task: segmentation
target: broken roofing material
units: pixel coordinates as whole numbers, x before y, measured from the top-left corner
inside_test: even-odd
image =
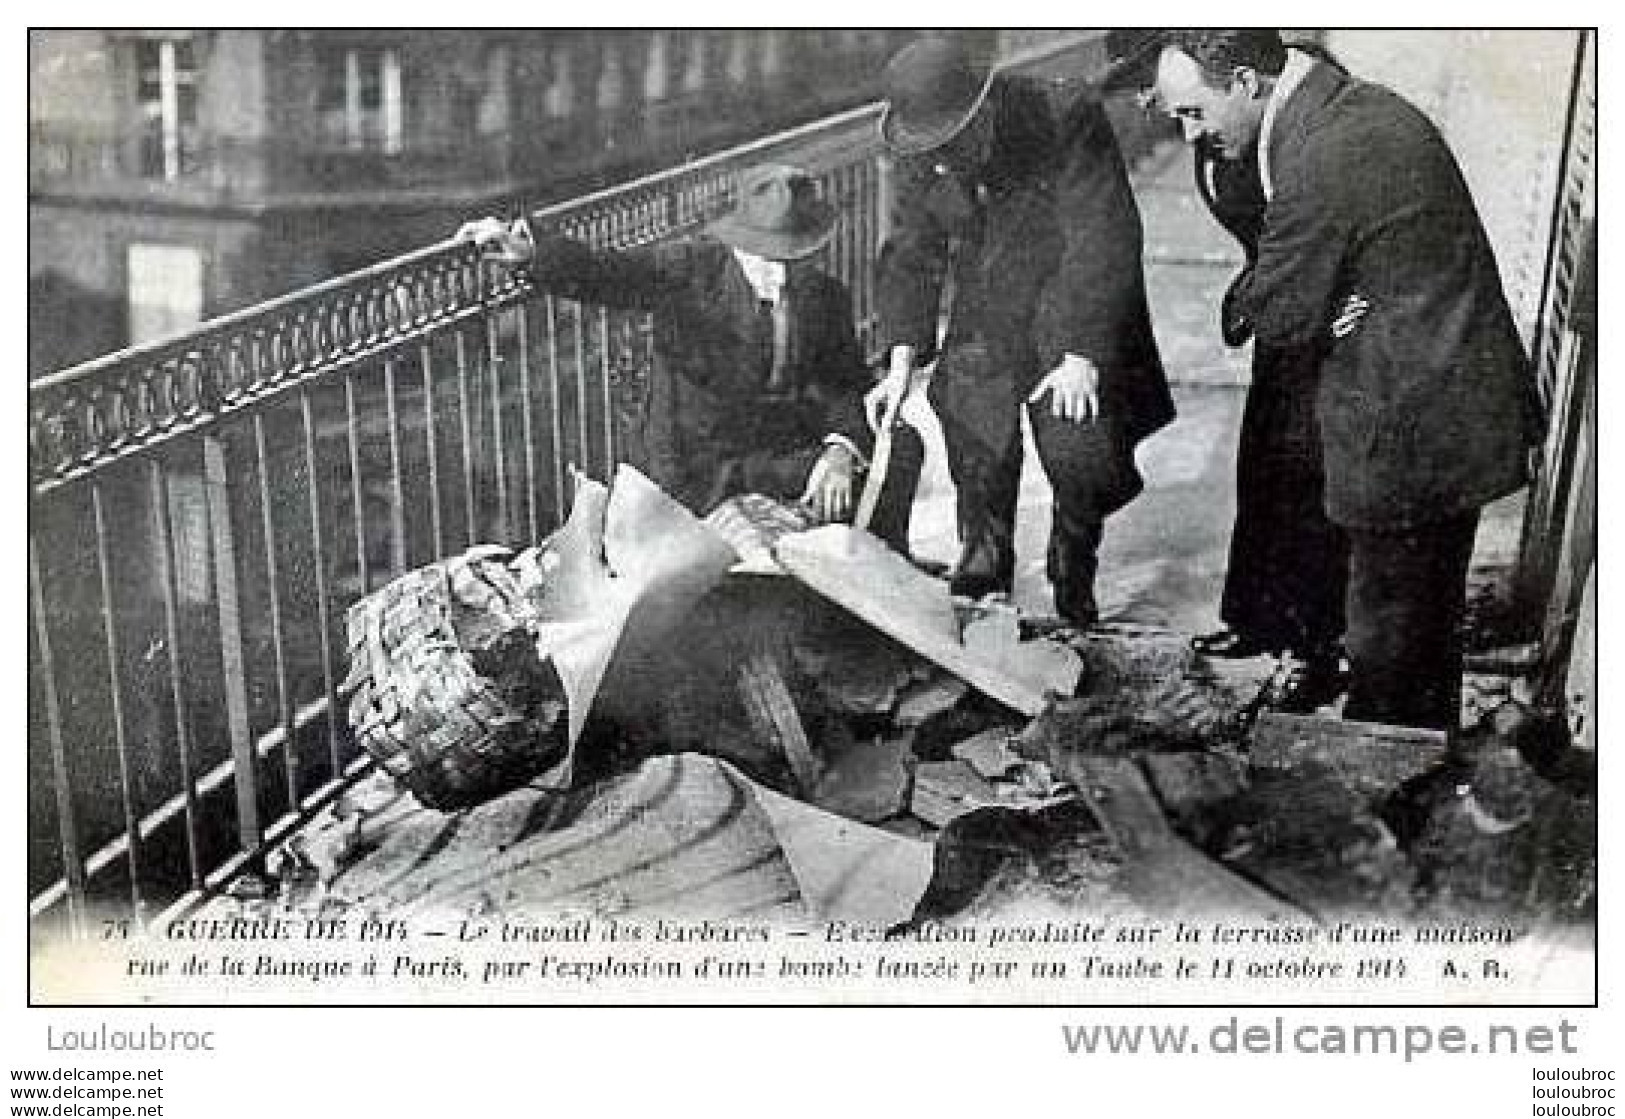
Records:
[[[1078,684],[1082,668],[1076,654],[1060,643],[1047,639],[1020,642],[1015,614],[979,616],[963,627],[945,583],[924,573],[873,536],[843,525],[831,525],[780,537],[773,552],[787,573],[990,697],[1027,716],[1037,716],[1056,695],[1071,696]]]

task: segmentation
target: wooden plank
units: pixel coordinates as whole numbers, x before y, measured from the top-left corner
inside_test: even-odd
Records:
[[[740,696],[747,716],[758,738],[765,743],[770,743],[785,757],[799,788],[810,794],[819,784],[820,768],[778,664],[770,652],[757,652],[746,659],[739,667],[737,679]]]
[[[1313,763],[1331,772],[1351,790],[1371,799],[1386,796],[1401,784],[1442,762],[1447,752],[1447,735],[1439,731],[1308,715],[1293,715],[1270,712],[1262,714],[1252,733],[1250,758],[1255,767],[1289,770]]]
[[[1085,798],[1124,860],[1115,884],[1139,904],[1157,915],[1219,915],[1234,919],[1313,921],[1313,917],[1247,881],[1197,850],[1173,831],[1136,764],[1129,758],[1078,754],[1068,757],[1066,776],[1084,790]]]

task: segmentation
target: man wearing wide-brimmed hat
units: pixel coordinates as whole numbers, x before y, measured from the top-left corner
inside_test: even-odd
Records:
[[[953,592],[971,597],[1010,591],[1014,573],[1014,529],[1022,451],[1020,416],[1024,405],[1055,496],[1047,569],[1060,616],[1082,626],[1097,619],[1093,580],[1105,517],[1135,497],[1143,485],[1134,460],[1134,443],[1172,420],[1173,408],[1149,318],[1141,259],[1142,229],[1119,148],[1099,101],[1087,90],[1057,116],[1038,82],[978,63],[954,39],[927,36],[900,51],[885,68],[881,136],[896,165],[892,231],[877,263],[881,339],[891,355],[885,398],[905,393],[915,371],[933,363],[928,396],[943,425],[951,473],[957,489],[961,555],[952,577]]]
[[[541,289],[585,302],[653,312],[657,359],[654,406],[670,409],[671,444],[649,468],[656,481],[700,514],[738,493],[760,493],[787,500],[802,499],[826,520],[847,519],[855,509],[873,439],[861,402],[872,381],[855,334],[850,296],[845,286],[810,262],[832,239],[838,216],[803,170],[781,165],[764,165],[742,173],[735,206],[696,237],[619,252],[598,250],[562,235],[532,234],[527,224],[488,219],[465,226],[458,235],[477,242],[500,261],[526,268]],[[903,426],[894,433],[885,477],[868,528],[900,550],[906,550],[909,514],[924,449],[918,434]]]

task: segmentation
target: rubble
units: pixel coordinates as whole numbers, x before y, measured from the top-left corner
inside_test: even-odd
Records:
[[[914,780],[916,761],[905,738],[858,741],[839,721],[828,725],[822,744],[824,767],[808,798],[814,805],[841,816],[867,823],[876,823],[900,815],[908,804]]]
[[[612,636],[579,640],[558,669],[572,700],[573,783],[535,780],[489,802],[448,813],[426,812],[379,778],[361,783],[279,853],[240,904],[476,907],[488,912],[562,903],[585,913],[770,911],[793,921],[840,911],[892,923],[997,913],[1015,904],[1156,915],[1207,914],[1300,922],[1360,919],[1586,921],[1595,904],[1595,756],[1572,750],[1563,721],[1524,712],[1516,681],[1489,672],[1468,676],[1466,711],[1479,725],[1461,736],[1267,711],[1277,665],[1268,658],[1212,663],[1191,652],[1186,635],[1152,626],[1108,625],[1081,632],[1022,617],[1009,607],[955,603],[941,583],[863,534],[740,503],[705,528],[631,481],[632,524],[613,516],[613,495],[584,485],[580,516],[516,569],[549,620],[577,636],[602,623],[604,597],[625,604]],[[639,609],[625,593],[627,578],[646,578],[660,593]],[[749,563],[730,563],[715,547],[712,528],[723,527]],[[663,539],[687,540],[673,566],[653,556]]]
[[[1256,768],[1292,772],[1311,766],[1331,773],[1353,793],[1369,801],[1391,794],[1398,786],[1443,763],[1447,750],[1447,737],[1439,731],[1381,725],[1333,718],[1268,712],[1259,717],[1250,739],[1250,760]]]

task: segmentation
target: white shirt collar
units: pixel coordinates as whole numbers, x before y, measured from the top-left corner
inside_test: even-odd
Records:
[[[1273,188],[1269,160],[1269,149],[1276,119],[1282,105],[1288,100],[1311,70],[1315,62],[1313,57],[1300,50],[1288,49],[1287,60],[1277,80],[1265,110],[1258,140],[1258,158],[1260,175],[1266,200],[1273,199]]]
[[[786,270],[782,262],[771,260],[734,248],[733,253],[751,286],[759,299],[774,304],[778,303],[785,282]]]

